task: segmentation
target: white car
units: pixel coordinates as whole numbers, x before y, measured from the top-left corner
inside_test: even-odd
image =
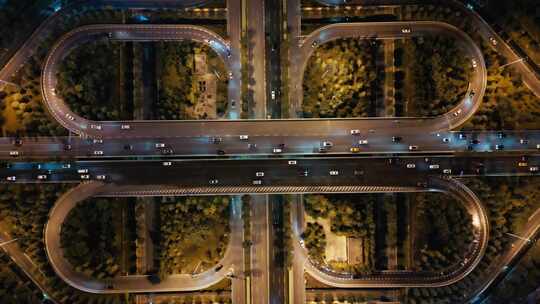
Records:
[[[67,169],[71,168],[71,164],[63,164],[62,167],[62,169]]]
[[[90,179],[90,175],[86,174],[82,174],[84,175],[80,175],[80,179],[85,180],[86,180]]]
[[[540,144],[538,144],[537,143],[536,148],[540,150]]]
[[[261,185],[262,184],[262,180],[253,180],[253,185]]]
[[[216,179],[213,179],[209,181],[210,186],[211,185],[215,185],[219,183],[220,182]]]
[[[439,169],[439,165],[437,164],[431,164],[430,166],[429,164],[429,169]]]
[[[19,151],[10,151],[9,154],[11,156],[18,156],[19,155]]]
[[[249,136],[247,135],[241,135],[239,136],[240,140],[248,140],[249,138]]]
[[[282,153],[282,149],[280,148],[275,148],[273,149],[273,153],[279,154],[277,153]]]
[[[88,173],[88,169],[79,169],[78,168],[77,173],[82,174]]]
[[[330,172],[329,170],[329,174],[332,176],[335,176],[339,175],[339,171],[335,170],[331,170]]]
[[[272,90],[271,93],[271,99],[274,100],[275,100],[276,97],[275,90]]]
[[[445,138],[447,137],[443,138],[443,142],[447,143],[450,142],[450,138]]]
[[[297,163],[297,161],[295,160],[289,160],[288,163],[288,165],[296,165]]]
[[[256,177],[264,177],[264,172],[256,172]]]
[[[106,179],[106,175],[98,175],[96,176],[97,180],[105,180]]]
[[[352,135],[356,135],[360,134],[360,130],[358,129],[352,129],[351,131],[350,129],[350,134]]]
[[[472,67],[475,68],[477,67],[477,63],[475,59],[472,59]]]
[[[495,38],[491,37],[489,39],[492,44],[492,45],[496,46],[497,44],[497,40]]]
[[[127,130],[131,129],[130,125],[124,124],[122,124],[121,127],[122,130]]]
[[[172,164],[172,162],[168,161],[166,161],[161,164],[164,166],[171,166]]]
[[[451,174],[452,170],[450,169],[444,169],[443,172],[445,174]]]
[[[538,166],[532,166],[529,168],[530,172],[537,172],[539,170]]]
[[[518,165],[520,167],[524,167],[528,166],[527,162],[519,162]]]
[[[90,127],[92,129],[101,130],[102,128],[102,126],[101,125],[97,125],[91,124]]]
[[[93,139],[93,143],[96,144],[102,144],[103,142],[103,140],[101,139]]]
[[[402,28],[401,31],[403,33],[411,33],[411,29],[409,28]]]
[[[414,151],[418,150],[418,146],[414,145],[410,145],[409,148],[410,151]]]
[[[47,175],[38,175],[37,178],[39,180],[46,180],[47,179]]]
[[[412,169],[416,167],[417,166],[413,163],[408,163],[406,166],[407,168]]]
[[[164,148],[165,146],[165,144],[163,143],[156,143],[155,146],[155,148]]]
[[[229,72],[229,78],[232,79],[233,79],[233,73],[231,72]]]
[[[326,148],[330,148],[333,147],[333,143],[329,141],[323,141],[322,143],[322,147]]]
[[[530,142],[526,139],[520,139],[520,144],[527,144]]]
[[[360,145],[367,145],[368,144],[368,140],[366,139],[362,139],[364,140],[359,140],[358,143]]]
[[[95,155],[103,155],[104,153],[104,152],[100,150],[97,150],[92,153]]]
[[[16,176],[10,176],[6,177],[6,180],[9,181],[16,181]]]
[[[65,117],[72,121],[76,120],[75,119],[73,116],[68,113],[67,112],[65,116],[67,116]]]

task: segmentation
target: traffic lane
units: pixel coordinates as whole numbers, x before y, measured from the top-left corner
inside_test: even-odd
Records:
[[[253,185],[254,181],[262,186],[273,185],[353,185],[358,184],[381,185],[388,184],[388,178],[392,178],[394,185],[409,186],[418,186],[418,182],[423,182],[426,176],[435,175],[467,176],[488,175],[534,175],[538,176],[539,172],[530,169],[540,167],[540,156],[517,156],[483,157],[468,156],[458,157],[421,157],[365,158],[268,159],[263,161],[259,160],[196,160],[190,161],[176,160],[154,161],[88,161],[65,163],[38,167],[38,163],[12,163],[8,168],[0,168],[0,177],[3,182],[9,182],[8,177],[16,176],[16,181],[36,182],[38,174],[48,176],[42,182],[71,182],[97,178],[104,175],[103,181],[121,184],[131,183],[136,184],[173,184],[182,186],[235,185]],[[408,176],[405,180],[399,176]],[[211,180],[218,180],[212,184]]]

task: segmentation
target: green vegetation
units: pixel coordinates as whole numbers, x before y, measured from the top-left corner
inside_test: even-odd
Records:
[[[451,303],[462,302],[464,294],[468,296],[477,287],[484,282],[484,277],[492,273],[493,269],[489,267],[508,251],[513,240],[507,233],[520,234],[520,230],[523,224],[523,219],[527,219],[532,213],[540,207],[540,186],[540,180],[536,178],[520,178],[516,177],[506,178],[467,179],[467,185],[475,192],[487,209],[490,222],[490,231],[487,249],[483,258],[480,263],[468,276],[454,284],[438,288],[409,288],[407,303],[444,303]]]
[[[207,46],[192,42],[168,42],[157,44],[157,58],[161,58],[158,64],[157,73],[159,85],[159,98],[157,102],[157,118],[169,120],[190,119],[207,119],[221,117],[225,114],[227,103],[227,88],[228,78],[224,64],[220,57]],[[203,76],[196,75],[196,69],[195,54],[206,56],[206,70],[202,73],[211,81],[215,81],[217,94],[207,99],[215,98],[215,104],[202,104],[199,99],[203,93],[198,79]]]
[[[459,102],[467,90],[469,77],[472,71],[470,61],[466,58],[454,39],[442,36],[429,36],[403,40],[398,43],[404,47],[396,48],[395,52],[397,69],[403,65],[403,71],[396,72],[396,83],[397,95],[401,99],[395,102],[399,103],[404,102],[407,106],[405,112],[407,116],[434,116],[446,113]]]
[[[59,68],[57,91],[72,111],[83,117],[93,120],[120,120],[120,115],[119,90],[119,78],[118,67],[120,63],[119,56],[121,49],[121,43],[105,41],[94,41],[80,46],[69,54],[62,62]]]
[[[322,226],[320,224],[316,223],[309,222],[301,236],[303,240],[304,238],[306,248],[308,249],[310,256],[320,263],[323,263],[325,259],[326,236]]]
[[[473,232],[472,219],[470,215],[460,203],[447,195],[438,193],[432,193],[428,194],[422,193],[416,195],[416,206],[415,251],[416,269],[432,271],[440,270],[460,262],[473,240]]]
[[[91,199],[80,203],[71,211],[63,224],[61,232],[61,245],[64,251],[64,257],[73,265],[75,270],[92,277],[100,279],[113,277],[120,274],[122,269],[122,243],[126,234],[131,241],[131,245],[134,245],[134,233],[122,233],[126,227],[122,227],[123,221],[121,210],[123,203],[122,199]]]
[[[38,303],[40,294],[38,289],[25,275],[18,267],[15,263],[12,262],[8,255],[1,251],[0,252],[0,302],[4,304],[36,303]]]
[[[368,108],[372,99],[375,79],[375,59],[369,51],[372,47],[367,40],[349,39],[341,39],[323,44],[318,47],[308,61],[304,75],[303,88],[303,114],[305,118],[318,117],[363,117],[368,116]]]
[[[160,264],[160,277],[163,278],[169,274],[198,273],[215,266],[224,254],[229,238],[229,223],[230,201],[229,197],[217,196],[215,197],[199,197],[163,198],[159,209],[161,225],[160,230],[160,249],[161,253]]]
[[[62,185],[0,185],[0,222],[11,228],[10,234],[15,238],[19,239],[18,244],[36,265],[39,270],[33,274],[45,287],[53,298],[60,299],[64,302],[79,304],[93,303],[113,304],[129,302],[129,296],[123,295],[100,295],[85,293],[73,288],[57,277],[50,265],[47,258],[43,241],[43,229],[48,217],[50,209],[66,187]]]

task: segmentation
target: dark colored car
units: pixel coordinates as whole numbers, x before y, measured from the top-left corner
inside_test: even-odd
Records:
[[[479,140],[477,139],[473,139],[469,142],[472,144],[479,144]]]
[[[393,136],[392,139],[392,141],[396,143],[401,142],[402,138],[403,137],[397,136]]]
[[[220,155],[225,155],[226,154],[224,150],[217,150],[217,154]]]

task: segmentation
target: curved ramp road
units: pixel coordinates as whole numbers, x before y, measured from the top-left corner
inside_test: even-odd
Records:
[[[302,42],[299,53],[295,62],[298,66],[298,73],[291,75],[291,87],[296,104],[292,108],[301,112],[301,103],[303,98],[302,85],[304,73],[309,59],[317,47],[322,44],[338,39],[348,38],[369,39],[406,39],[411,37],[445,35],[454,38],[473,66],[473,71],[469,89],[459,104],[447,113],[433,118],[414,119],[404,120],[400,118],[366,118],[370,124],[369,128],[377,129],[389,124],[390,120],[401,121],[400,129],[409,128],[417,131],[432,132],[453,129],[465,123],[476,111],[481,104],[485,92],[487,81],[487,70],[481,50],[467,34],[455,27],[447,23],[432,21],[416,21],[412,22],[381,22],[347,23],[333,24],[319,28],[308,35]],[[411,32],[404,33],[402,29],[407,29]],[[471,99],[470,92],[475,92]]]
[[[151,284],[146,275],[119,276],[106,281],[90,277],[75,271],[73,267],[63,256],[63,251],[60,241],[60,234],[63,222],[71,210],[80,202],[93,196],[107,196],[115,187],[96,182],[88,182],[71,189],[58,200],[50,212],[48,221],[45,227],[44,234],[47,255],[53,268],[60,278],[75,288],[88,292],[99,293],[171,292],[200,290],[212,286],[234,272],[235,266],[240,270],[242,266],[239,262],[242,256],[242,249],[243,229],[241,217],[241,203],[239,199],[232,199],[231,204],[231,224],[230,240],[224,256],[218,264],[224,265],[218,272],[213,268],[201,273],[194,275],[185,274],[171,275],[167,277],[159,283]]]
[[[296,255],[301,253],[306,272],[317,280],[330,286],[341,288],[387,288],[410,287],[436,287],[449,285],[462,279],[466,276],[478,265],[484,254],[487,245],[489,234],[489,221],[487,213],[482,204],[473,192],[460,182],[450,179],[431,178],[428,184],[428,190],[411,187],[399,190],[395,192],[408,192],[431,191],[442,192],[452,196],[462,203],[472,217],[475,238],[464,258],[463,262],[439,272],[432,272],[424,271],[420,272],[399,270],[395,271],[382,271],[357,278],[349,274],[337,273],[320,265],[315,265],[308,256],[307,249],[300,243],[300,235],[302,230],[300,226],[303,221],[303,207],[292,209],[300,220],[295,220],[294,233],[296,239],[294,243]],[[386,188],[378,192],[388,192]]]

